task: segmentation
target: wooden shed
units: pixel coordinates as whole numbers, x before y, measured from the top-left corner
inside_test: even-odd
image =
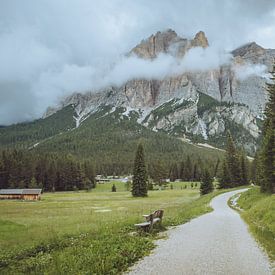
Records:
[[[42,189],[0,189],[0,199],[12,199],[29,200],[40,200]]]

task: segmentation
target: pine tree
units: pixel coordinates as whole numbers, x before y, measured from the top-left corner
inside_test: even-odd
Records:
[[[147,175],[145,162],[144,151],[142,144],[139,144],[136,153],[134,164],[133,174],[133,178],[132,195],[135,197],[142,197],[147,196]]]
[[[272,129],[270,125],[265,131],[265,134],[261,150],[260,159],[260,166],[261,180],[260,178],[261,191],[265,192],[274,193],[275,193],[275,162],[274,158],[275,152],[275,136],[274,134],[275,128]]]
[[[92,187],[93,188],[97,187],[96,186],[95,175],[95,171],[93,163],[89,161],[85,161],[84,164],[84,173],[87,178],[91,181]]]
[[[200,187],[200,194],[202,195],[210,193],[214,190],[213,181],[213,179],[210,174],[208,170],[206,168],[203,173]]]
[[[264,123],[263,134],[263,140],[259,156],[258,172],[260,173],[259,182],[261,186],[261,191],[271,193],[275,193],[275,65],[274,63],[273,70],[271,73],[271,82],[267,84],[267,90],[269,94],[269,100],[267,103],[265,112],[266,118]]]
[[[229,131],[228,133],[227,143],[226,154],[226,162],[229,173],[232,186],[232,187],[239,186],[241,183],[241,174],[240,167],[239,156],[236,149],[233,139]]]
[[[177,179],[178,179],[178,168],[176,163],[173,163],[170,169],[170,181],[173,182]]]
[[[184,161],[181,161],[179,167],[179,176],[181,180],[184,180],[185,178],[185,165]]]
[[[112,187],[111,191],[114,192],[116,192],[116,187],[114,183],[112,186]]]
[[[197,164],[194,164],[193,175],[193,181],[197,181],[198,179],[197,166]]]
[[[226,160],[224,160],[222,166],[221,177],[220,175],[219,182],[219,189],[226,188],[230,188],[231,186],[231,180],[227,165]]]
[[[257,171],[258,167],[257,169],[258,163],[258,153],[257,151],[252,162],[250,166],[249,173],[249,177],[251,180],[253,184],[258,184],[257,179]]]
[[[220,164],[220,159],[218,158],[216,163],[215,166],[214,173],[214,177],[216,177],[218,173],[218,171]]]
[[[28,187],[31,188],[37,188],[37,183],[35,177],[32,177],[31,181],[30,182]]]
[[[167,176],[166,168],[165,167],[162,161],[159,160],[153,164],[152,169],[151,176],[155,183],[159,184],[157,185],[162,185],[163,181]]]
[[[248,176],[248,164],[247,157],[243,149],[240,156],[240,171],[241,181],[240,179],[241,185],[247,185],[249,183]]]
[[[189,155],[188,154],[185,164],[185,180],[190,181],[192,180],[193,171],[192,167],[192,163]]]

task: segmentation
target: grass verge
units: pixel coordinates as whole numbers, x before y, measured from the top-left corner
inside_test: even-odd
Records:
[[[275,195],[264,194],[260,192],[260,188],[255,187],[242,194],[238,200],[238,206],[244,211],[240,211],[241,215],[248,225],[252,233],[255,237],[262,245],[264,247],[270,258],[274,263],[275,259]]]

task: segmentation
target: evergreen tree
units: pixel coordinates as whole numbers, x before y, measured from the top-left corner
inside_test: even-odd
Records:
[[[37,183],[35,177],[32,177],[31,181],[30,182],[28,187],[31,188],[37,188]]]
[[[181,161],[179,167],[179,176],[181,180],[184,180],[185,178],[185,165],[184,161]]]
[[[197,166],[196,162],[194,165],[193,174],[193,181],[199,180],[198,179]]]
[[[214,173],[214,177],[217,177],[218,172],[220,164],[220,159],[218,158],[216,163],[215,166]]]
[[[202,195],[207,194],[213,191],[214,189],[213,183],[213,179],[210,174],[208,170],[206,168],[203,173],[200,187],[200,194]]]
[[[138,146],[136,153],[134,164],[133,174],[133,178],[132,195],[135,197],[142,197],[147,196],[147,175],[145,162],[144,151],[142,144],[140,143]]]
[[[166,169],[162,161],[159,160],[153,164],[152,167],[151,176],[155,183],[162,185],[164,179],[166,179],[167,175]]]
[[[92,187],[93,188],[97,187],[96,186],[95,176],[95,171],[93,163],[90,161],[85,161],[84,164],[84,173],[87,178],[91,181]]]
[[[272,129],[270,125],[265,131],[265,134],[261,150],[260,159],[260,163],[258,167],[261,176],[260,179],[261,191],[264,192],[275,193],[275,162],[274,158],[275,152],[275,136],[274,134],[275,128]]]
[[[249,183],[248,176],[248,164],[247,157],[243,149],[240,156],[240,169],[241,181],[240,179],[241,185],[247,185]]]
[[[176,163],[173,163],[170,169],[170,181],[173,182],[177,179],[178,179],[178,168]]]
[[[231,179],[229,171],[227,165],[226,160],[224,160],[222,165],[222,169],[220,178],[219,179],[219,187],[220,189],[225,188],[230,188],[231,186]]]
[[[241,174],[240,167],[239,156],[236,149],[233,139],[229,131],[228,133],[227,143],[226,152],[226,160],[228,171],[229,173],[232,186],[233,187],[241,185]]]
[[[192,163],[189,155],[188,154],[185,164],[185,180],[187,181],[191,181],[192,179],[193,171],[192,167]]]
[[[111,191],[114,192],[116,192],[116,187],[114,183],[112,186],[112,187]]]
[[[257,169],[258,163],[258,152],[256,152],[255,156],[250,166],[249,173],[249,177],[251,180],[253,184],[258,184],[257,179],[257,171],[258,167]]]
[[[267,103],[265,112],[266,118],[264,123],[263,134],[263,140],[260,152],[259,158],[258,171],[256,171],[260,174],[259,181],[261,187],[261,191],[271,193],[275,193],[275,64],[271,73],[271,82],[267,84],[267,90],[269,94],[269,99]]]

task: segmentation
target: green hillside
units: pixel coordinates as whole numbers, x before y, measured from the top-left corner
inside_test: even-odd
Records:
[[[157,160],[162,160],[165,164],[170,165],[170,163],[184,159],[189,155],[192,159],[196,159],[200,158],[204,163],[210,160],[215,160],[224,153],[214,149],[200,148],[196,146],[182,141],[165,133],[158,133],[144,127],[137,123],[137,114],[133,112],[128,116],[123,115],[125,108],[117,108],[114,112],[111,106],[105,106],[100,109],[83,122],[78,128],[74,128],[73,113],[73,106],[69,106],[47,118],[38,120],[31,123],[19,124],[0,129],[0,142],[2,148],[11,147],[27,149],[37,143],[40,143],[30,150],[34,152],[45,153],[55,152],[61,154],[71,153],[80,159],[93,159],[96,165],[102,167],[102,163],[106,167],[115,167],[119,170],[130,171],[135,150],[139,141],[144,144],[148,163]]]
[[[73,118],[74,110],[72,106],[68,106],[57,112],[51,116],[44,119],[39,119],[32,122],[21,123],[12,125],[7,127],[0,128],[0,144],[1,148],[15,148],[26,149],[32,146],[36,143],[40,141],[54,136],[71,128],[75,127],[75,122]]]

